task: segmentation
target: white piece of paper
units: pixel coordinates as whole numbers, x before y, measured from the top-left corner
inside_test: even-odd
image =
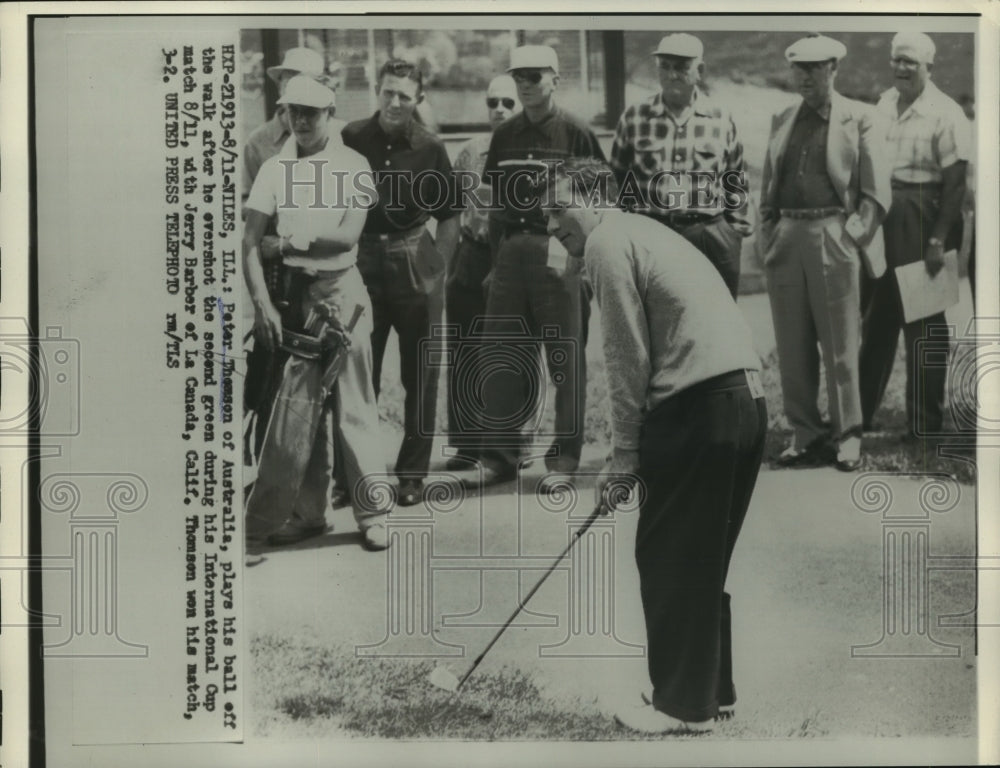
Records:
[[[909,323],[943,311],[959,302],[957,254],[954,250],[944,253],[944,266],[933,278],[927,273],[923,260],[895,268],[903,309],[905,322]]]

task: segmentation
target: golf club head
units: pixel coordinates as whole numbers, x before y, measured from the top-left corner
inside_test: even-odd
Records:
[[[459,681],[457,677],[449,670],[445,667],[441,666],[436,666],[432,671],[428,679],[431,684],[449,692],[454,693],[458,691]]]

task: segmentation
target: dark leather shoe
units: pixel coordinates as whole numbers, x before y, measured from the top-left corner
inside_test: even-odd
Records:
[[[463,477],[461,481],[464,488],[471,490],[476,490],[516,479],[517,475],[517,468],[509,465],[500,466],[496,465],[484,464],[481,475],[478,471],[471,476]]]
[[[445,470],[451,472],[468,470],[476,467],[477,466],[475,458],[467,456],[453,456],[446,461],[445,466]]]
[[[325,523],[303,526],[288,520],[279,529],[268,536],[267,543],[272,546],[288,546],[321,535],[333,529],[329,526]]]
[[[400,506],[413,506],[420,503],[423,499],[423,483],[419,480],[405,480],[400,482],[398,489],[396,502]]]
[[[331,493],[331,504],[334,509],[351,505],[351,497],[349,491],[336,485]]]
[[[835,467],[839,470],[845,472],[854,472],[860,469],[863,460],[859,457],[855,459],[842,459],[838,457],[835,462]]]
[[[805,448],[797,450],[790,446],[775,459],[775,464],[780,467],[791,468],[795,467],[799,468],[824,466],[830,464],[835,458],[829,445],[824,441],[815,441]]]

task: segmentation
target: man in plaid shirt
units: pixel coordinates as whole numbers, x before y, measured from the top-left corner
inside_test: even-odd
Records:
[[[734,298],[738,289],[742,240],[754,230],[754,219],[744,168],[743,152],[731,114],[697,87],[703,73],[703,45],[697,37],[684,33],[665,36],[654,53],[662,91],[638,105],[629,106],[618,121],[610,162],[622,191],[620,198],[631,209],[660,221],[692,242],[716,267]]]

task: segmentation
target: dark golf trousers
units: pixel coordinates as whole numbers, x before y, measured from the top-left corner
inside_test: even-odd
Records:
[[[427,266],[438,257],[429,250],[436,247],[429,233],[422,227],[415,231],[386,239],[363,236],[359,245],[358,264],[371,300],[373,312],[372,348],[374,390],[379,395],[383,360],[390,330],[395,330],[398,336],[401,380],[405,392],[404,409],[404,435],[395,466],[395,473],[401,479],[420,480],[427,475],[435,429],[437,385],[440,368],[426,363],[426,357],[434,358],[432,327],[441,322],[443,299],[440,275],[429,275]]]
[[[578,467],[583,446],[586,387],[585,337],[582,330],[584,290],[574,264],[566,272],[548,266],[548,235],[520,232],[506,233],[498,248],[488,299],[484,332],[490,344],[481,347],[480,370],[484,378],[485,418],[481,456],[497,468],[515,467],[528,448],[532,437],[522,431],[538,416],[537,401],[547,390],[539,364],[541,351],[545,353],[551,385],[554,389],[555,421],[551,444],[544,463],[551,472],[574,472]]]
[[[947,364],[950,347],[946,319],[943,312],[909,323],[905,322],[894,267],[922,260],[930,229],[938,214],[940,186],[909,186],[893,189],[893,203],[883,224],[888,268],[883,276],[875,280],[862,275],[861,296],[863,318],[860,354],[860,387],[863,421],[869,429],[882,400],[894,366],[900,328],[902,328],[906,347],[906,385],[905,396],[907,420],[910,431],[916,435],[941,432],[943,420]]]
[[[718,707],[736,703],[732,673],[730,597],[724,590],[731,555],[749,505],[762,458],[767,424],[765,400],[751,397],[743,371],[716,377],[672,396],[653,409],[644,420],[640,440],[639,477],[646,494],[640,508],[636,542],[636,556],[647,635],[648,665],[653,688],[653,705],[659,711],[688,722],[702,722],[718,714]]]
[[[477,446],[481,439],[472,426],[477,423],[481,397],[476,391],[475,363],[479,345],[476,336],[480,334],[486,310],[486,289],[482,286],[491,268],[489,244],[470,239],[463,235],[451,264],[446,289],[446,319],[449,326],[456,326],[457,335],[447,337],[447,358],[450,362],[448,373],[448,441],[461,457],[474,459],[478,453]]]

